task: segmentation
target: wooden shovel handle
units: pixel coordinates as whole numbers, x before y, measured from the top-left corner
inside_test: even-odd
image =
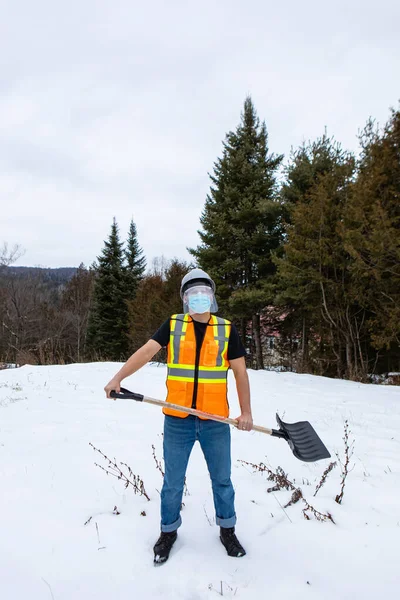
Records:
[[[174,404],[138,394],[133,393],[121,387],[121,394],[111,392],[112,397],[124,399],[132,399],[174,410],[216,421],[228,424],[237,427],[238,425],[237,420],[223,417],[195,409]],[[273,434],[273,430],[268,428],[262,427],[257,425],[253,425],[252,430],[271,435]]]

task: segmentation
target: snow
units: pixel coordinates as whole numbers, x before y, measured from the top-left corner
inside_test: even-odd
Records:
[[[310,464],[296,460],[285,441],[257,433],[232,430],[233,480],[236,492],[237,533],[248,554],[240,560],[228,557],[218,538],[207,468],[198,445],[193,450],[187,474],[189,495],[184,497],[183,523],[168,563],[154,569],[152,547],[159,534],[159,493],[163,481],[151,454],[154,443],[158,460],[162,458],[162,413],[158,407],[125,400],[107,400],[102,388],[121,365],[110,363],[41,367],[26,366],[0,372],[0,600],[129,600],[134,599],[201,600],[224,598],[257,599],[273,594],[277,599],[373,599],[385,595],[398,596],[399,577],[398,550],[400,535],[400,388],[370,385],[288,373],[249,371],[255,424],[275,428],[275,411],[288,422],[309,419],[336,461],[335,451],[343,457],[344,422],[347,418],[355,446],[341,506],[333,500],[340,490],[340,467],[334,468],[315,499],[313,493],[330,459]],[[321,512],[330,512],[336,524],[304,519],[301,502],[283,509],[290,498],[291,491],[265,492],[273,484],[238,460],[268,464],[274,471],[278,465],[301,487],[308,502]],[[150,502],[95,466],[94,462],[107,466],[103,458],[90,447],[89,443],[119,462],[125,462],[143,479]],[[165,366],[150,364],[123,383],[125,387],[155,398],[165,399]],[[238,406],[232,373],[228,374],[231,416],[238,416]],[[112,514],[116,505],[120,514]]]

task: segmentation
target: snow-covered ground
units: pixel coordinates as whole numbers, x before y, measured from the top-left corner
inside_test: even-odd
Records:
[[[0,600],[145,600],[153,598],[195,600],[223,598],[258,599],[273,597],[279,599],[363,600],[399,596],[400,494],[400,389],[284,373],[250,371],[254,420],[259,425],[274,427],[276,410],[288,422],[309,419],[335,459],[335,451],[343,456],[344,420],[348,420],[355,446],[342,506],[333,501],[340,490],[340,467],[333,470],[315,499],[314,489],[330,460],[309,464],[296,460],[286,442],[259,433],[232,431],[233,480],[236,491],[237,533],[248,554],[240,559],[229,558],[219,542],[207,469],[198,444],[193,450],[187,474],[188,495],[184,497],[183,524],[167,565],[153,568],[152,547],[159,533],[159,492],[163,482],[152,455],[152,443],[161,460],[163,419],[160,408],[131,401],[107,401],[102,388],[120,366],[114,363],[82,365],[31,367],[0,371]],[[301,487],[307,500],[318,510],[331,513],[336,524],[304,519],[301,502],[283,510],[292,492],[265,492],[272,484],[263,476],[242,465],[239,460],[282,467]],[[150,502],[95,466],[94,462],[107,466],[89,442],[108,456],[127,463],[143,479]],[[165,366],[149,365],[123,383],[127,388],[155,398],[165,399]],[[239,414],[234,382],[230,372],[231,417]],[[120,514],[112,514],[116,505]]]

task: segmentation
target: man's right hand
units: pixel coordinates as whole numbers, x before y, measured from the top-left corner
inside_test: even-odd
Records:
[[[136,351],[128,360],[119,371],[104,388],[107,398],[111,398],[109,393],[113,390],[120,392],[120,382],[125,379],[142,367],[161,349],[161,345],[154,340],[150,339],[147,343]]]
[[[104,390],[106,393],[106,397],[115,400],[115,398],[111,398],[110,393],[112,391],[120,392],[120,383],[119,379],[115,378],[114,378],[110,380],[110,382],[105,386]]]

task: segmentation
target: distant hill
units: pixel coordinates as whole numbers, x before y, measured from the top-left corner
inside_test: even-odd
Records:
[[[20,277],[26,277],[30,275],[41,275],[44,281],[46,281],[55,285],[61,285],[66,283],[74,276],[77,271],[76,267],[45,268],[37,267],[12,266],[6,268],[6,272],[14,274]]]

